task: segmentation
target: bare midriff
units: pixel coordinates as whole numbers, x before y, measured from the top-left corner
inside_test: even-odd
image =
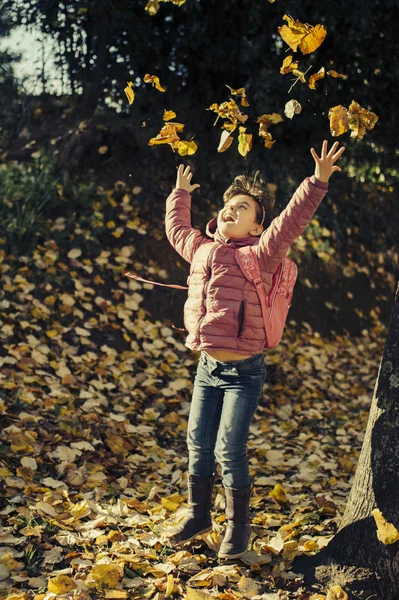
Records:
[[[254,355],[244,355],[236,353],[230,351],[218,350],[214,350],[208,349],[204,352],[216,360],[223,362],[234,360],[243,360]]]

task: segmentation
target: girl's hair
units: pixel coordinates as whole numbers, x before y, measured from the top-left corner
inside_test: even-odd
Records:
[[[263,224],[264,231],[268,228],[273,219],[272,214],[272,210],[275,202],[261,186],[264,182],[258,179],[259,171],[257,171],[253,179],[251,179],[245,175],[240,175],[234,178],[233,182],[226,190],[223,195],[223,200],[224,204],[237,195],[243,194],[249,196],[256,201],[256,224]],[[261,185],[257,184],[257,179],[260,181]]]

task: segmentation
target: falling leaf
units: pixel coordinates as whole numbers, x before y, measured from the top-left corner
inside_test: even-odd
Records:
[[[104,145],[104,146],[99,147],[98,149],[98,153],[102,155],[106,153],[108,151],[108,147]]]
[[[158,13],[159,8],[159,4],[160,0],[148,0],[147,5],[146,3],[145,10],[151,15],[149,16],[153,16]]]
[[[231,145],[233,141],[233,138],[228,131],[222,131],[220,140],[219,145],[217,151],[219,152],[223,152],[227,150]]]
[[[144,77],[144,82],[147,83],[152,83],[153,87],[154,87],[161,92],[165,92],[166,91],[160,84],[159,78],[156,76],[148,74],[147,73]]]
[[[166,110],[165,108],[164,113],[163,120],[166,121],[168,121],[176,117],[176,113],[175,112],[171,110]]]
[[[252,148],[252,134],[245,134],[246,128],[241,126],[239,127],[238,144],[238,151],[244,158]]]
[[[316,89],[315,83],[320,79],[325,77],[325,71],[324,67],[321,67],[317,73],[313,74],[309,77],[308,86],[312,89]]]
[[[341,74],[334,70],[329,70],[328,72],[327,70],[327,75],[331,76],[335,78],[339,78],[346,79],[349,77],[346,75]]]
[[[380,541],[386,545],[389,545],[395,543],[399,540],[399,533],[393,524],[386,521],[382,513],[379,509],[375,509],[371,512],[374,518],[377,526],[377,536]]]
[[[299,46],[299,48],[303,54],[308,54],[314,52],[323,42],[327,34],[327,32],[323,25],[318,24],[314,26],[294,20],[290,15],[284,15],[283,20],[287,21],[288,25],[277,28],[282,38],[290,47],[295,53]]]
[[[179,141],[177,148],[178,150],[178,154],[182,156],[191,155],[195,153],[197,149],[197,144],[193,141]]]
[[[128,86],[124,88],[125,93],[128,99],[129,104],[132,104],[135,98],[135,95],[133,87],[133,82],[131,81],[129,81],[127,85]]]
[[[351,137],[362,139],[366,133],[366,130],[372,130],[379,118],[375,113],[363,108],[356,102],[353,99],[348,109],[340,105],[330,108],[328,115],[330,120],[330,129],[333,136],[338,136],[351,129]]]
[[[226,123],[222,126],[230,131],[234,131],[238,123],[244,123],[248,120],[248,115],[243,114],[240,110],[233,98],[228,101],[224,102],[219,105],[215,103],[210,106],[205,110],[210,110],[216,112],[219,118],[227,119],[231,123]]]
[[[227,85],[225,86],[229,88],[231,94],[234,95],[238,95],[241,99],[241,105],[246,107],[250,106],[249,105],[246,99],[246,92],[244,87],[240,88],[236,90]]]
[[[180,140],[178,133],[183,130],[185,124],[175,123],[166,123],[162,128],[160,132],[156,138],[151,138],[148,144],[150,146],[162,144],[170,144],[173,149],[179,148],[178,147]]]
[[[297,100],[293,99],[286,103],[284,110],[284,113],[286,117],[292,119],[295,114],[300,114],[302,110],[302,106],[301,105]]]
[[[271,148],[275,141],[272,137],[271,133],[268,130],[271,125],[276,124],[284,120],[278,113],[273,113],[271,114],[264,114],[258,117],[256,122],[259,123],[259,136],[263,138],[265,147]]]

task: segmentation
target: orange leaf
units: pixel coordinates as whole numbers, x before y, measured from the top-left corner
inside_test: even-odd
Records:
[[[133,82],[129,81],[127,87],[123,88],[125,92],[129,102],[129,104],[132,104],[135,98],[135,94],[133,88]]]

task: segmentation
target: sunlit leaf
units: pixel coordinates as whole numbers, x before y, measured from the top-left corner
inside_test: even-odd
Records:
[[[334,70],[329,70],[328,72],[327,70],[327,75],[331,76],[335,78],[339,78],[346,79],[349,77],[347,75],[341,74]]]
[[[177,149],[178,150],[178,154],[182,156],[190,155],[194,154],[197,150],[197,144],[193,141],[186,141],[182,140],[184,141],[179,141]]]
[[[171,110],[166,110],[165,108],[164,113],[163,120],[166,121],[168,121],[176,117],[176,113],[175,112]]]
[[[153,86],[154,87],[161,92],[165,92],[166,91],[160,84],[159,78],[156,76],[148,74],[147,73],[144,77],[144,82],[147,83],[151,83]]]
[[[321,79],[325,77],[325,71],[324,67],[321,67],[317,73],[312,74],[309,78],[308,84],[309,88],[314,89],[316,89],[315,83],[320,79]]]
[[[238,144],[238,151],[244,158],[252,148],[252,134],[245,134],[246,128],[241,126],[239,127]]]
[[[230,135],[229,131],[222,131],[220,140],[219,145],[217,151],[219,152],[223,152],[227,150],[231,145],[233,141],[233,137]]]
[[[284,109],[284,113],[286,117],[291,119],[293,118],[295,114],[300,114],[302,110],[302,106],[301,105],[297,100],[293,99],[289,101],[285,105]]]
[[[287,21],[288,25],[284,25],[278,28],[278,30],[282,38],[290,47],[295,53],[299,46],[299,48],[303,54],[308,54],[314,52],[321,44],[324,40],[327,34],[327,32],[323,25],[318,24],[314,26],[295,20],[289,15],[284,15],[282,19]]]
[[[377,536],[380,541],[386,545],[395,544],[399,539],[399,532],[393,524],[386,521],[382,513],[379,509],[375,509],[371,512],[374,518],[377,526]]]
[[[248,107],[249,105],[246,99],[246,92],[244,87],[240,88],[236,90],[227,85],[225,86],[229,88],[231,94],[234,95],[238,95],[241,99],[241,105],[245,107]]]
[[[131,81],[129,81],[127,87],[124,88],[125,93],[128,99],[129,104],[132,104],[135,98],[135,95],[133,87],[133,82]]]

